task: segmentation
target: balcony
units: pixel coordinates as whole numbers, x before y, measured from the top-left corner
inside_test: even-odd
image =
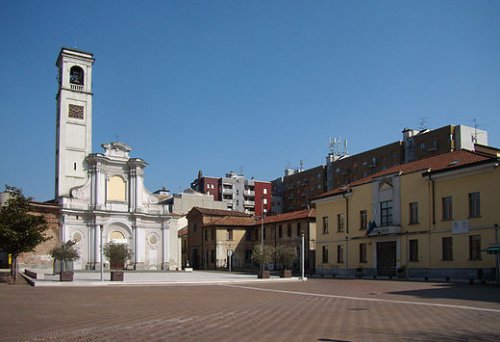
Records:
[[[392,225],[393,226],[386,226],[373,228],[367,235],[370,236],[389,235],[394,234],[399,234],[401,231],[401,227]]]
[[[74,91],[83,91],[83,87],[82,85],[70,84],[70,89]]]
[[[223,194],[233,194],[234,192],[235,191],[231,188],[223,188],[222,191]]]
[[[243,203],[244,207],[255,207],[255,201],[245,200]]]
[[[255,191],[251,190],[244,190],[244,196],[251,197],[255,197]]]

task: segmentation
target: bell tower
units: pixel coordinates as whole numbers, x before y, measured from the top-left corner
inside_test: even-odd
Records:
[[[87,179],[87,167],[84,160],[92,151],[92,68],[94,61],[93,54],[75,49],[62,48],[56,62],[58,69],[58,90],[56,98],[57,104],[56,145],[56,165],[55,198],[70,196],[70,191],[74,187],[83,185]]]

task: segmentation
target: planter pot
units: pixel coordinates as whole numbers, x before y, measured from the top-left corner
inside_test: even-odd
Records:
[[[258,278],[262,279],[266,279],[270,278],[270,271],[266,270],[260,270],[258,274]]]
[[[283,278],[288,278],[292,277],[292,270],[288,269],[284,269],[280,271],[280,277]]]
[[[124,272],[122,271],[111,271],[111,281],[123,281],[124,279]]]
[[[72,272],[73,270],[73,261],[59,260],[54,260],[53,267],[53,274],[59,274],[62,272]]]
[[[73,277],[74,273],[73,271],[62,271],[59,273],[60,277],[60,281],[73,281]]]

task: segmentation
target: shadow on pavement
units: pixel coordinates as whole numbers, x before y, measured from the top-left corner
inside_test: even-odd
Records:
[[[411,290],[388,292],[390,294],[399,295],[403,295],[422,298],[437,298],[435,299],[443,298],[476,301],[495,303],[500,303],[500,287],[495,285],[488,285],[478,284],[474,285],[462,284],[435,284],[432,289]]]
[[[450,332],[446,334],[433,333],[425,332],[418,332],[406,334],[401,337],[405,340],[414,341],[432,341],[449,342],[466,341],[468,342],[473,341],[492,342],[496,342],[500,340],[500,331],[498,334],[482,333],[478,331],[474,333],[466,332],[454,331],[456,332]]]

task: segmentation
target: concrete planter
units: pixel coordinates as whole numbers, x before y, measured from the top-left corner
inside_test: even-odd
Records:
[[[258,274],[258,278],[261,279],[266,279],[270,278],[270,271],[266,270],[260,270]]]
[[[292,270],[288,269],[284,269],[280,271],[280,277],[283,278],[291,278],[292,276]]]
[[[122,271],[111,271],[111,281],[123,281],[124,279],[124,272]]]
[[[72,271],[60,271],[59,276],[60,274],[60,281],[73,281],[74,272]]]

